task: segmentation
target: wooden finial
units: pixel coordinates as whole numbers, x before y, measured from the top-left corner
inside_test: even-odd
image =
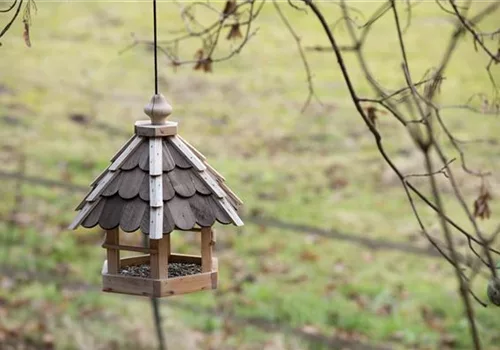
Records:
[[[150,102],[144,107],[144,111],[151,119],[151,123],[154,125],[158,125],[165,124],[167,117],[172,113],[172,108],[165,98],[162,94],[157,94],[152,97]]]

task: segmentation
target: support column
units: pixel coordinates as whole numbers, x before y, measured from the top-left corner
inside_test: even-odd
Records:
[[[170,234],[165,234],[162,239],[156,240],[154,239],[149,241],[150,243],[150,248],[156,250],[156,253],[151,253],[150,258],[151,278],[156,279],[164,279],[168,278],[168,260],[170,253]]]
[[[107,248],[107,266],[109,274],[118,274],[120,267],[120,253],[118,249],[113,249]],[[105,243],[110,245],[119,246],[119,227],[111,230],[107,230],[106,233]]]
[[[215,243],[214,236],[214,232],[211,227],[203,227],[201,230],[201,246],[202,268],[202,272],[211,272],[212,268],[212,247]]]

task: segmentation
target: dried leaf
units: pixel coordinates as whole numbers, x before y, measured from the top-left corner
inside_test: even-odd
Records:
[[[198,49],[195,54],[194,57],[195,55],[195,59],[200,60],[202,59],[204,54],[204,50],[202,49]]]
[[[300,259],[303,261],[307,261],[312,262],[317,261],[319,257],[317,254],[312,251],[308,250],[304,250],[300,255]]]
[[[236,0],[227,0],[227,1],[224,8],[222,14],[226,17],[234,13],[236,9],[237,5],[236,4]]]
[[[30,37],[29,26],[28,21],[24,20],[23,19],[24,26],[24,30],[23,37],[25,42],[28,47],[31,47]]]
[[[212,59],[209,57],[204,60],[204,64],[203,66],[204,72],[212,72]]]
[[[492,197],[484,182],[483,182],[481,186],[479,195],[475,201],[474,202],[474,217],[476,217],[482,219],[487,219],[491,216],[491,211],[489,206],[489,202],[492,198]]]
[[[380,114],[387,114],[386,112],[378,109],[374,106],[369,106],[363,109],[367,112],[367,117],[374,127],[376,127],[376,122]]]
[[[227,40],[236,39],[242,38],[242,34],[240,30],[240,24],[238,23],[232,24],[230,30],[226,38]]]

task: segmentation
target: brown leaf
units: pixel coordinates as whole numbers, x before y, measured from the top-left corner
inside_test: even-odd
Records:
[[[226,38],[227,40],[236,39],[242,38],[242,34],[240,30],[240,24],[238,23],[234,23],[236,24],[232,24],[229,32]]]
[[[420,310],[422,318],[429,328],[439,331],[444,331],[444,326],[442,316],[438,313],[427,306],[422,306]]]
[[[382,305],[377,309],[376,314],[380,316],[386,316],[391,315],[393,311],[393,307],[391,304],[387,303],[386,303]]]
[[[202,49],[198,49],[195,54],[194,56],[197,61],[193,69],[196,70],[202,69],[203,67],[203,60],[204,50]]]
[[[484,182],[483,182],[480,189],[480,192],[477,198],[474,202],[473,207],[474,205],[474,217],[477,217],[481,219],[487,219],[491,216],[491,211],[489,206],[489,202],[492,198],[492,197]]]
[[[367,297],[358,293],[354,291],[350,292],[349,292],[347,296],[350,300],[354,301],[358,306],[359,308],[363,310],[367,308],[369,304],[369,301]]]
[[[29,26],[28,22],[25,20],[23,20],[24,25],[24,29],[23,36],[25,42],[28,47],[31,47],[30,37]]]
[[[302,261],[306,261],[313,262],[318,260],[319,256],[315,253],[313,251],[309,250],[305,249],[307,250],[302,251],[301,255],[300,253],[300,258]]]
[[[202,49],[198,49],[195,54],[195,59],[200,60],[203,58],[204,54],[204,50]]]
[[[203,69],[204,67],[204,72],[212,72],[212,59],[209,57],[204,60],[204,64]]]
[[[364,108],[367,114],[367,116],[372,125],[375,127],[379,115],[382,114],[386,114],[386,112],[384,111],[382,111],[373,106],[369,106]]]
[[[234,13],[236,9],[237,5],[236,4],[236,0],[227,0],[224,8],[222,14],[223,12],[224,17],[226,17]]]

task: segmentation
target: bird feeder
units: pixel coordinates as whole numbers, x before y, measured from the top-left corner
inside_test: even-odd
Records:
[[[135,122],[135,133],[111,160],[111,164],[91,183],[91,190],[77,208],[79,212],[69,228],[74,229],[80,226],[91,228],[98,225],[107,232],[103,247],[107,252],[107,260],[103,263],[102,274],[103,291],[153,297],[162,297],[216,288],[218,280],[218,262],[211,252],[216,240],[213,225],[217,222],[224,224],[244,225],[236,210],[243,203],[224,183],[225,179],[206,162],[206,158],[178,134],[178,123],[166,120],[173,110],[161,94],[155,94],[144,110],[151,120]],[[191,231],[200,236],[200,255],[171,254],[171,233],[175,231]],[[120,245],[121,231],[134,232],[139,230],[146,235],[148,244],[144,246]],[[144,253],[137,256],[121,258],[120,251],[130,251]]]

